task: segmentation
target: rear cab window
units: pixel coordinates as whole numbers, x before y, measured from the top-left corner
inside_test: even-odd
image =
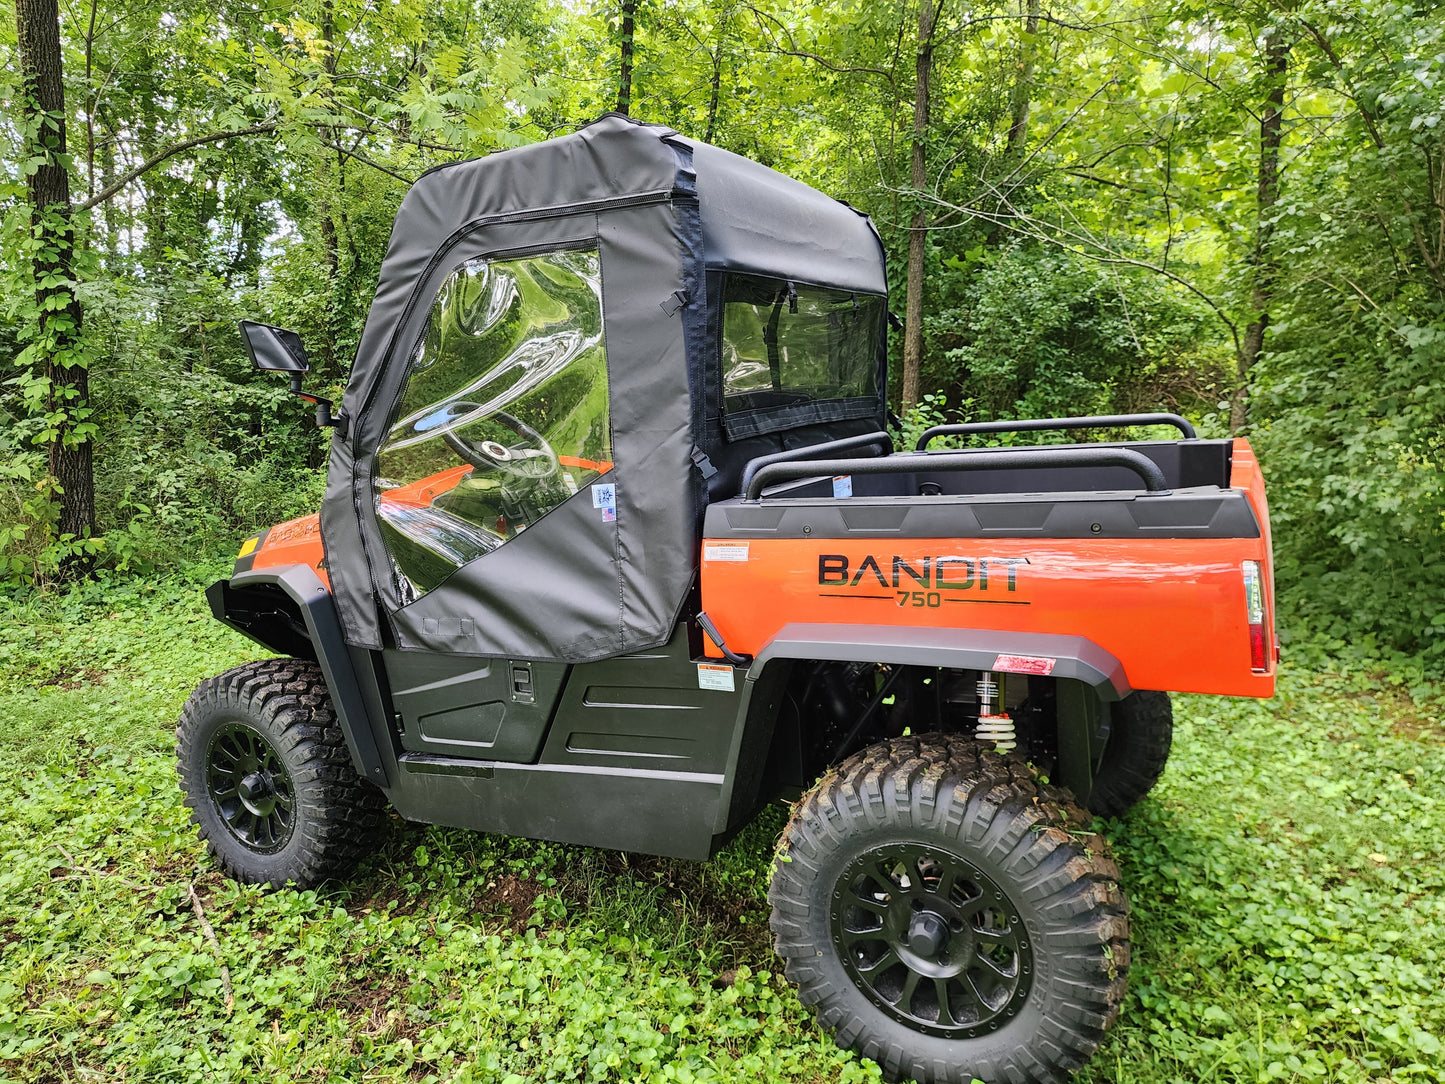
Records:
[[[887,310],[885,297],[754,276],[729,274],[722,276],[718,318],[724,431],[731,440],[812,424],[875,416],[878,412],[880,355]]]

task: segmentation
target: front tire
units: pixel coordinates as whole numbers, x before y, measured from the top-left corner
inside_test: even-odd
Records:
[[[281,887],[289,881],[304,889],[330,878],[348,874],[370,848],[384,802],[382,794],[356,774],[321,671],[313,661],[284,658],[249,663],[203,682],[187,701],[177,725],[178,771],[193,824],[224,873],[236,881]]]
[[[1062,1082],[1093,1053],[1120,1007],[1129,960],[1129,922],[1116,868],[1099,837],[1076,838],[1090,818],[1062,794],[1036,782],[1026,767],[958,738],[930,735],[890,741],[862,751],[829,773],[799,804],[783,836],[770,888],[771,924],[787,974],[839,1043],[879,1063],[888,1078],[929,1082]]]

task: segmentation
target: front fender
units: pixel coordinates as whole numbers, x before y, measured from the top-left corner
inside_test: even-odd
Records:
[[[236,574],[228,581],[216,581],[206,592],[215,618],[272,650],[295,657],[312,658],[320,665],[357,772],[364,778],[384,788],[391,782],[387,764],[395,758],[383,757],[383,740],[390,747],[385,711],[369,653],[346,645],[330,591],[307,564],[253,569]],[[258,606],[258,601],[275,592],[271,607]]]

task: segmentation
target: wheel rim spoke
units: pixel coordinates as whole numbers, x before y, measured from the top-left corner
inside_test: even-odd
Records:
[[[975,958],[976,962],[983,966],[1001,980],[1010,981],[1015,977],[1013,973],[1004,969],[990,956],[986,954],[978,954]]]
[[[938,1023],[943,1026],[949,1026],[957,1023],[952,1011],[950,1000],[950,992],[951,984],[949,980],[942,978],[934,978],[933,983],[938,1006]]]
[[[894,878],[893,871],[897,863],[887,862],[879,862],[874,864],[871,874],[873,879],[887,892],[891,895],[897,891],[899,887],[898,883]]]
[[[880,975],[894,965],[902,962],[896,951],[891,948],[872,963],[864,965],[858,967],[858,971],[864,976],[873,977]]]
[[[885,901],[880,901],[861,894],[855,894],[851,902],[863,909],[875,914],[882,915],[887,914],[891,905]]]
[[[913,999],[922,977],[918,972],[910,969],[904,981],[903,986],[896,1003],[906,1012],[911,1012]]]
[[[852,945],[887,940],[886,927],[880,926],[875,928],[860,930],[845,927],[842,931],[841,935],[844,945]]]
[[[965,972],[960,976],[962,989],[968,998],[976,1007],[981,1017],[992,1011],[990,1004],[979,990],[971,974]]]

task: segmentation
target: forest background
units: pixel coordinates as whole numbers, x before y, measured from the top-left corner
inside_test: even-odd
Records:
[[[1171,765],[1151,798],[1108,828],[1134,909],[1130,989],[1121,1018],[1080,1084],[1440,1081],[1445,1060],[1445,824],[1437,673],[1445,656],[1441,439],[1445,397],[1445,5],[1369,1],[849,0],[612,0],[608,6],[515,0],[310,0],[292,11],[233,0],[0,0],[0,1082],[171,1081],[878,1080],[878,1067],[837,1050],[774,970],[765,893],[784,810],[772,808],[711,863],[695,864],[392,822],[355,879],[314,892],[264,892],[227,882],[204,855],[176,791],[170,725],[197,681],[248,659],[256,648],[210,618],[202,592],[251,531],[318,507],[326,441],[280,379],[250,371],[234,323],[242,316],[297,328],[312,355],[311,391],[337,398],[353,356],[395,211],[409,183],[430,166],[568,132],[615,109],[758,159],[870,212],[887,249],[895,310],[891,395],[906,437],[931,421],[1173,408],[1211,436],[1248,435],[1268,473],[1285,665],[1273,701],[1178,697]]]
[[[1445,19],[1438,7],[1376,0],[889,2],[796,3],[785,0],[624,0],[619,8],[513,0],[318,0],[292,9],[179,0],[17,0],[1,24],[0,267],[0,589],[21,596],[71,579],[134,575],[220,554],[250,530],[317,507],[326,443],[282,382],[251,373],[234,325],[243,315],[298,329],[312,354],[311,391],[337,395],[346,378],[396,208],[409,183],[430,166],[568,132],[610,108],[760,160],[870,212],[884,241],[902,330],[894,333],[892,399],[910,432],[926,422],[1168,409],[1186,413],[1207,435],[1247,434],[1269,477],[1284,641],[1295,657],[1391,659],[1424,676],[1445,653],[1441,446],[1445,393]]]

